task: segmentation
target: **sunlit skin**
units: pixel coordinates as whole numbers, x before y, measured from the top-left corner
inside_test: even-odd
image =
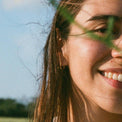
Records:
[[[93,103],[91,102],[92,106],[92,110],[94,110],[96,114],[94,116],[94,122],[122,122],[122,89],[118,88],[116,88],[107,83],[105,79],[103,77],[98,71],[108,70],[112,68],[114,71],[114,69],[121,70],[121,74],[122,72],[122,53],[113,49],[108,48],[106,45],[99,41],[97,41],[93,40],[85,35],[80,36],[69,36],[71,35],[79,34],[83,33],[76,25],[72,24],[70,28],[71,28],[70,32],[68,39],[62,48],[62,51],[63,55],[67,61],[73,81],[78,87],[87,97],[89,101],[93,101]],[[115,26],[116,30],[114,30],[119,32],[119,36],[115,38],[116,39],[112,41],[121,49],[122,49],[122,16],[122,0],[87,0],[78,14],[75,19],[76,21],[85,27],[91,30],[95,31],[95,33],[100,35],[103,36],[105,32],[101,29],[105,29],[107,25],[107,21],[105,18],[93,20],[91,18],[95,16],[108,16],[110,15],[118,17],[121,20],[116,22]],[[77,116],[80,116],[80,113],[77,113]]]

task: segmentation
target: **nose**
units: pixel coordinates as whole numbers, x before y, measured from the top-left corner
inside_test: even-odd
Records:
[[[118,51],[117,49],[112,49],[112,50],[111,54],[113,58],[122,58],[122,39],[118,41],[117,41],[115,45],[118,47]]]
[[[119,39],[115,41],[115,45],[118,49],[119,50],[116,49],[112,49],[111,56],[114,58],[118,58],[122,59],[122,37],[121,35],[121,39]]]
[[[121,58],[122,60],[122,50],[120,51],[114,50],[113,48],[112,53],[112,57],[115,58]]]

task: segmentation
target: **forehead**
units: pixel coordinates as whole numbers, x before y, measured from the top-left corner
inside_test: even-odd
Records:
[[[86,1],[82,7],[81,10],[76,17],[76,21],[79,17],[82,18],[82,22],[85,21],[91,17],[97,15],[113,15],[117,16],[122,17],[122,0],[86,0]]]

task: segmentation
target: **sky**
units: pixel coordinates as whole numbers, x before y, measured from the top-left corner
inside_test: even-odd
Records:
[[[44,0],[0,0],[0,98],[8,98],[20,99],[24,97],[28,98],[36,96],[38,93],[38,89],[39,81],[36,80],[41,71],[42,71],[41,66],[43,54],[42,55],[42,51],[47,35],[46,33],[45,35],[45,31],[49,32],[49,25],[52,21],[53,16],[54,12],[53,8],[46,4]]]

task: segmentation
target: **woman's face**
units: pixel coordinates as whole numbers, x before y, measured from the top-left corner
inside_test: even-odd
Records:
[[[77,85],[80,90],[100,107],[105,110],[109,112],[122,114],[122,54],[117,51],[113,49],[110,49],[103,44],[102,42],[93,40],[94,39],[89,38],[84,34],[85,35],[77,36],[69,36],[67,41],[63,47],[62,49],[64,57],[67,59],[71,75],[73,82]],[[107,27],[107,22],[108,18],[112,15],[113,17],[118,18],[115,25],[113,34],[114,33],[116,32],[120,33],[118,37],[114,40],[113,41],[121,50],[122,48],[122,0],[87,0],[87,2],[85,3],[76,17],[75,20],[82,25],[87,28],[94,31],[95,33],[100,35],[103,36]],[[70,35],[80,34],[83,33],[78,27],[73,24],[72,23],[71,28]],[[107,74],[106,76],[104,75]]]

